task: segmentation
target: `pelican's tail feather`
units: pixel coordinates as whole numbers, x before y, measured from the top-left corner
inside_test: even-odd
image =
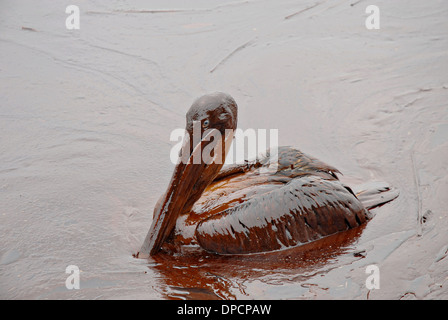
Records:
[[[399,196],[399,192],[397,188],[391,187],[388,183],[382,182],[369,182],[352,188],[354,193],[366,209],[370,210],[377,207],[381,206],[393,200]]]

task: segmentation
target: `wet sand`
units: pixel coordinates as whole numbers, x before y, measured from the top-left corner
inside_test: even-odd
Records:
[[[375,1],[381,12],[380,30],[366,30],[366,1],[192,1],[187,5],[182,2],[109,1],[80,3],[81,18],[79,31],[65,29],[65,6],[56,6],[50,1],[2,1],[0,8],[0,208],[0,299],[437,299],[448,299],[448,92],[448,4],[444,1]],[[375,217],[365,227],[284,252],[250,256],[220,257],[211,255],[176,257],[161,255],[148,261],[133,258],[150,227],[154,205],[168,183],[172,173],[170,132],[185,125],[185,112],[196,97],[213,90],[231,93],[239,105],[239,128],[279,128],[279,144],[293,146],[332,165],[344,173],[343,180],[353,186],[370,181],[386,181],[401,191],[398,199],[374,211]],[[80,270],[80,290],[66,290],[66,266],[77,265]],[[380,272],[380,289],[366,289],[366,266],[376,264]]]

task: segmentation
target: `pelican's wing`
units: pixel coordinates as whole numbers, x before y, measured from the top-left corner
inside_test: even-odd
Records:
[[[224,254],[239,254],[272,251],[294,246],[315,240],[345,230],[355,227],[365,222],[369,217],[368,212],[353,194],[348,191],[339,181],[335,180],[330,181],[316,176],[307,176],[297,178],[284,185],[279,185],[278,189],[260,195],[230,209],[217,213],[202,221],[196,228],[196,237],[201,247],[209,251]]]

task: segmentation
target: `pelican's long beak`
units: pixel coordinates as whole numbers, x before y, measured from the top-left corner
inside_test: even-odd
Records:
[[[189,139],[186,134],[186,139],[184,139],[182,153],[175,167],[174,172],[167,190],[163,198],[154,209],[154,218],[151,227],[137,256],[139,258],[146,258],[157,253],[160,249],[163,243],[171,233],[175,226],[179,215],[190,211],[194,203],[198,200],[205,189],[214,179],[222,167],[224,162],[233,138],[234,130],[227,130],[224,139],[219,139],[217,146],[210,161],[204,161],[202,156],[204,151],[210,143],[211,137],[215,134],[217,130],[210,130],[199,143],[195,146],[188,159],[182,159],[185,151],[189,154]]]

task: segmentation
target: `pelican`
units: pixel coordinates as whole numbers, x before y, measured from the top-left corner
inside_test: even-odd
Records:
[[[172,254],[182,254],[184,249],[195,248],[218,254],[252,254],[280,250],[308,243],[330,235],[360,226],[372,218],[371,209],[390,201],[398,196],[398,191],[384,184],[380,184],[356,194],[339,180],[337,169],[291,147],[279,147],[277,152],[268,151],[264,157],[243,163],[223,166],[224,161],[215,161],[225,159],[237,125],[238,108],[234,99],[226,93],[217,92],[205,95],[195,100],[186,115],[186,137],[171,179],[167,189],[155,206],[152,224],[137,257],[144,258],[155,255],[162,250]],[[201,155],[214,141],[211,161],[204,161]],[[202,139],[194,139],[194,124],[199,124]],[[274,160],[276,164],[275,170],[269,169]],[[211,139],[219,135],[222,139]]]

